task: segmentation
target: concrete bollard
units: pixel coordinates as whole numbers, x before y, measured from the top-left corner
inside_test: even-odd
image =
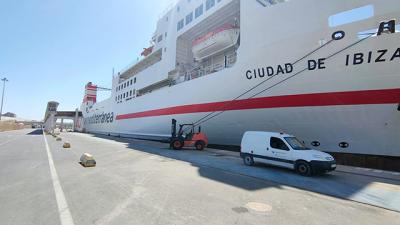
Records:
[[[80,160],[80,164],[85,167],[94,167],[96,166],[96,162],[91,154],[87,153],[85,153],[81,156]]]
[[[63,144],[63,148],[71,148],[71,147],[70,143],[66,142]]]

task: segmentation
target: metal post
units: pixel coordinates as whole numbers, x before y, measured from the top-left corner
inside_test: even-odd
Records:
[[[0,122],[1,120],[3,107],[3,103],[5,90],[5,83],[8,82],[7,78],[4,78],[0,80],[3,81],[3,85],[2,98],[1,102],[0,115]]]
[[[60,128],[61,132],[63,131],[64,127],[64,118],[61,118],[61,124]]]

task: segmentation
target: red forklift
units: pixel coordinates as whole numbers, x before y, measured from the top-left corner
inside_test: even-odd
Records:
[[[172,148],[176,150],[180,150],[185,147],[194,147],[198,150],[203,150],[208,144],[208,139],[205,133],[201,132],[201,128],[199,125],[198,132],[195,132],[195,125],[193,124],[180,124],[179,126],[179,130],[180,131],[176,132],[177,125],[177,121],[174,119],[172,119],[171,135],[170,144],[170,148]],[[185,134],[183,133],[188,130],[189,132]]]

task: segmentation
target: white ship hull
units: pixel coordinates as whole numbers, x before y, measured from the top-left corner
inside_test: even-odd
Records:
[[[400,102],[400,57],[395,57],[400,46],[400,33],[385,34],[369,38],[354,45],[359,39],[356,33],[378,26],[380,21],[400,16],[400,8],[394,9],[390,5],[396,5],[396,1],[387,1],[387,6],[380,10],[376,6],[375,17],[362,22],[349,24],[345,26],[327,29],[314,19],[320,14],[332,15],[335,11],[316,1],[293,1],[274,6],[275,10],[266,12],[255,4],[241,4],[241,39],[237,61],[234,66],[212,74],[168,87],[162,88],[128,101],[116,103],[113,97],[102,102],[95,103],[92,107],[82,106],[85,120],[84,128],[88,132],[114,135],[159,138],[170,136],[171,119],[177,119],[179,123],[191,123],[214,111],[225,111],[201,125],[208,136],[211,144],[239,145],[243,133],[250,130],[265,131],[281,131],[299,136],[308,145],[324,151],[345,153],[394,156],[400,156],[400,113],[398,109]],[[330,39],[332,33],[338,30],[346,31],[346,37],[328,44],[312,54],[296,63],[295,62]],[[308,60],[315,60],[326,57],[322,69],[301,71],[308,67]],[[267,77],[267,67],[272,67],[277,72],[279,65],[283,68],[286,63],[293,63],[293,68],[288,68],[278,75]],[[366,57],[372,52],[371,60],[364,59],[364,63],[354,64],[354,54],[361,53]],[[370,3],[380,4],[376,1],[364,1],[360,0],[347,4],[353,7]],[[238,96],[263,81],[264,83],[236,101],[230,102]],[[276,13],[277,23],[259,23],[268,19]],[[305,5],[315,4],[323,8],[317,13]],[[100,117],[96,120],[93,115],[112,113],[113,118]],[[379,50],[387,50],[381,61],[375,59],[381,54]],[[252,98],[248,98],[264,89],[269,89]],[[310,25],[305,27],[295,27],[302,23]],[[336,4],[323,1],[327,6]],[[301,16],[294,12],[303,11]],[[262,41],[273,36],[268,42]],[[281,19],[283,13],[288,16]]]

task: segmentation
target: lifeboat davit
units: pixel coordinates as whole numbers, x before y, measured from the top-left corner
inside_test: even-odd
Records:
[[[192,51],[196,60],[200,60],[208,57],[215,54],[227,49],[233,46],[238,42],[239,34],[239,28],[232,25],[226,25],[214,31],[210,32],[205,35],[198,38],[193,41],[192,46]]]

